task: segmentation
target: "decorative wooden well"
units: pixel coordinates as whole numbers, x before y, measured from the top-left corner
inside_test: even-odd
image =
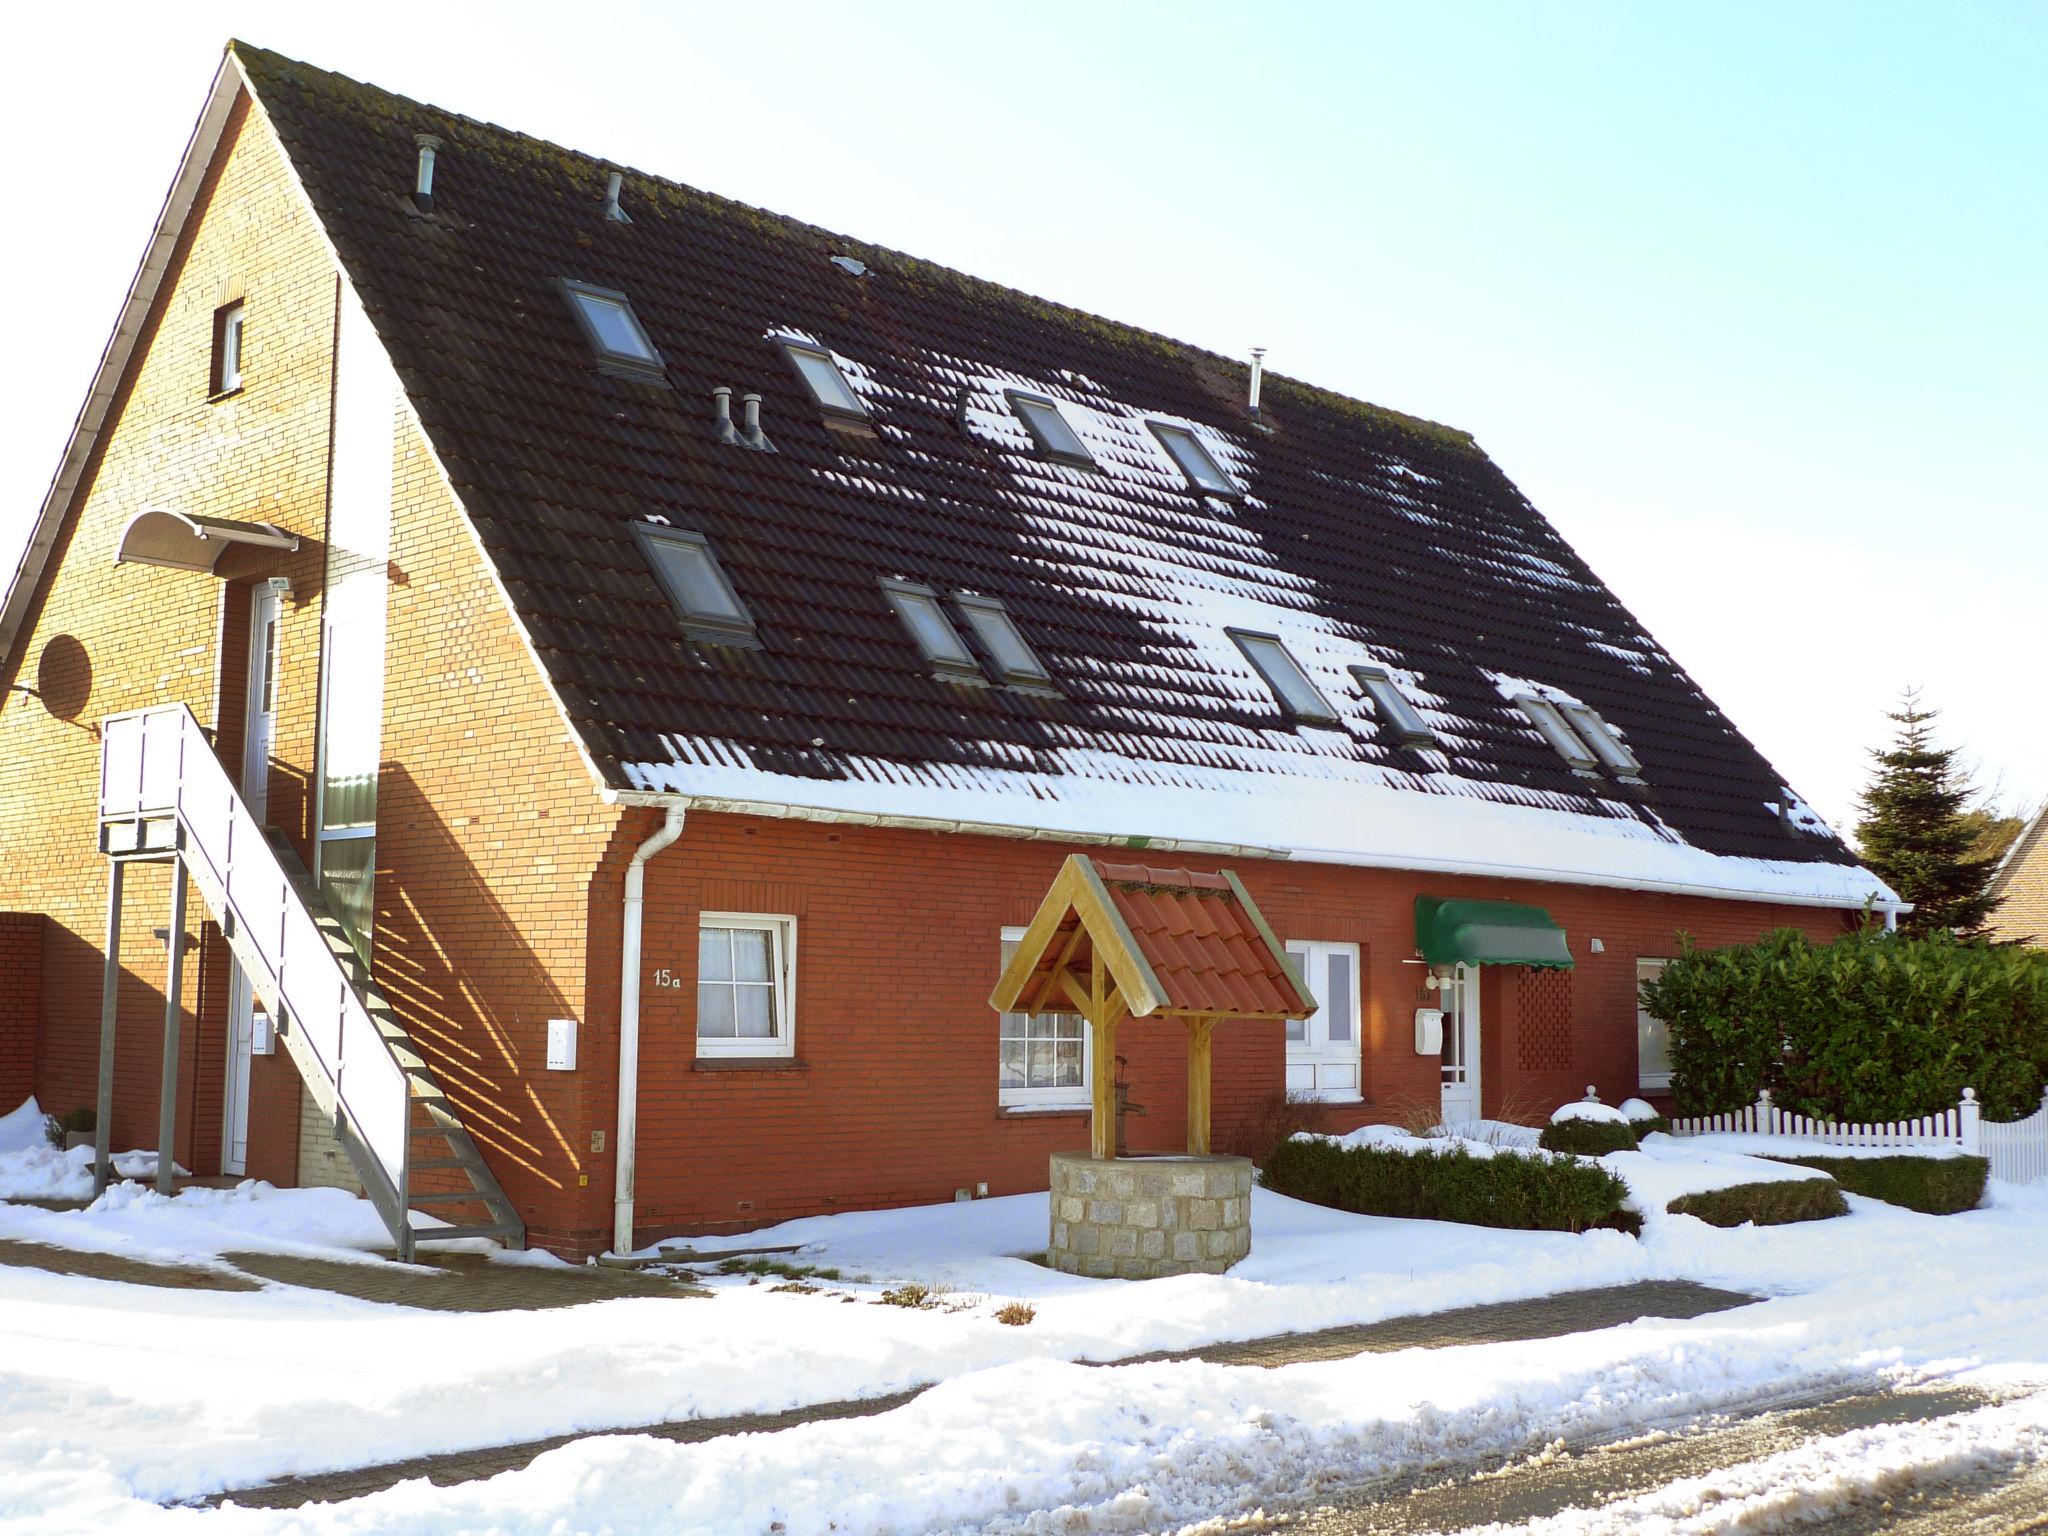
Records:
[[[1068,1272],[1136,1277],[1225,1269],[1249,1252],[1251,1165],[1247,1159],[1211,1155],[1212,1036],[1223,1019],[1306,1019],[1317,1008],[1280,944],[1235,874],[1097,863],[1085,855],[1071,855],[1056,876],[990,1000],[997,1012],[1078,1011],[1093,1032],[1090,1155],[1060,1153],[1052,1157],[1049,1263]],[[1115,1116],[1116,1031],[1126,1017],[1181,1019],[1188,1035],[1187,1155],[1117,1158]]]

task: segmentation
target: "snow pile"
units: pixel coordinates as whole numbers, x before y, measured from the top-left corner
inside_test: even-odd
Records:
[[[1629,1124],[1630,1117],[1620,1109],[1602,1103],[1595,1099],[1589,1098],[1562,1104],[1549,1116],[1551,1124],[1579,1121],[1625,1125]]]
[[[17,1150],[0,1150],[0,1200],[78,1201],[92,1198],[94,1149],[90,1145],[61,1150],[44,1139]],[[155,1151],[132,1150],[113,1154],[114,1170],[124,1179],[154,1177],[158,1160]]]
[[[1961,1145],[1952,1141],[1927,1141],[1888,1146],[1839,1146],[1819,1139],[1779,1134],[1737,1132],[1733,1133],[1704,1133],[1677,1138],[1687,1145],[1704,1149],[1757,1155],[1844,1158],[1873,1158],[1902,1157],[1951,1158],[1965,1155]]]
[[[35,1097],[30,1096],[18,1108],[0,1117],[0,1154],[23,1151],[38,1145],[48,1145],[47,1117]]]
[[[1618,1107],[1623,1117],[1632,1124],[1664,1118],[1658,1110],[1647,1101],[1639,1097],[1632,1097],[1623,1101]]]

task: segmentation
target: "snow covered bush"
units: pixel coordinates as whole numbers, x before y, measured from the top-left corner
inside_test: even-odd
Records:
[[[1854,1193],[1928,1214],[1948,1214],[1977,1208],[1983,1199],[1989,1168],[1988,1159],[1970,1155],[1935,1157],[1904,1155],[1840,1157],[1764,1153],[1773,1160],[1821,1170],[1831,1175],[1839,1186]]]
[[[1600,1156],[1612,1152],[1637,1150],[1638,1140],[1627,1116],[1617,1109],[1590,1098],[1560,1105],[1552,1114],[1539,1139],[1539,1146],[1547,1150],[1586,1156]]]
[[[1325,1137],[1296,1137],[1276,1146],[1260,1175],[1266,1187],[1296,1199],[1361,1214],[1451,1221],[1497,1228],[1577,1232],[1596,1227],[1637,1228],[1633,1213],[1622,1210],[1629,1191],[1621,1179],[1598,1164],[1540,1154],[1479,1156],[1454,1142],[1441,1151],[1405,1151],[1363,1144],[1344,1145]]]
[[[1645,1099],[1633,1097],[1623,1101],[1618,1107],[1639,1139],[1643,1136],[1653,1133],[1670,1133],[1670,1121]]]
[[[1829,1179],[1806,1179],[1789,1181],[1746,1183],[1684,1195],[1668,1202],[1669,1213],[1694,1216],[1714,1226],[1728,1228],[1750,1224],[1766,1226],[1845,1216],[1849,1210],[1839,1188]]]
[[[1913,940],[1871,929],[1820,946],[1796,930],[1781,930],[1754,944],[1700,951],[1689,944],[1641,989],[1645,1007],[1670,1027],[1674,1096],[1683,1114],[1725,1113],[1747,1106],[1767,1087],[1780,1107],[1817,1118],[1861,1122],[1903,1119],[1952,1108],[1971,1085],[1991,1119],[2018,1119],[2038,1106],[2048,1075],[2048,950],[1964,943],[1944,934]]]

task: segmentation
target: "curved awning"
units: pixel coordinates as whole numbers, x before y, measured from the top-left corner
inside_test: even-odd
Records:
[[[1541,907],[1505,902],[1420,896],[1415,902],[1417,943],[1425,960],[1432,965],[1466,964],[1470,965],[1503,964],[1540,968],[1571,969],[1574,965],[1564,932]]]
[[[124,531],[117,553],[117,563],[136,563],[212,574],[225,551],[238,544],[284,551],[297,550],[299,538],[269,523],[245,522],[160,509],[146,509],[132,518]]]

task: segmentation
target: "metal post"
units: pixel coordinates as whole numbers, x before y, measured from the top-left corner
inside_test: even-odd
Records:
[[[186,908],[186,873],[181,859],[173,858],[169,864],[173,875],[168,949],[158,1143],[157,1190],[167,1196],[173,1192],[176,1107],[182,1003],[182,978]]]
[[[125,863],[111,859],[104,960],[95,1129],[94,1198],[105,1192],[111,1177],[110,1141],[120,966],[119,955]]]

